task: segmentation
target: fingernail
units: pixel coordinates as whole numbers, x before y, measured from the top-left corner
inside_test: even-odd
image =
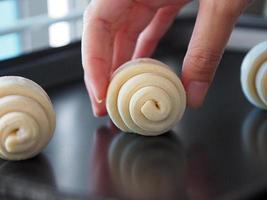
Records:
[[[189,106],[196,108],[202,105],[203,102],[205,98],[209,85],[207,82],[195,81],[191,81],[188,86],[187,89],[187,94],[188,102]]]
[[[99,90],[95,87],[92,86],[94,85],[90,85],[89,82],[88,78],[86,75],[84,78],[86,86],[90,94],[91,92],[94,97],[94,101],[95,99],[96,103],[100,104],[101,103],[106,99],[100,96],[102,95],[98,92]]]
[[[92,91],[95,98],[95,101],[99,104],[103,102],[104,100],[104,98],[100,97],[100,96],[94,87],[93,89],[92,87]]]
[[[99,104],[104,103],[102,102],[106,99],[100,99],[96,96],[95,95],[96,102]]]

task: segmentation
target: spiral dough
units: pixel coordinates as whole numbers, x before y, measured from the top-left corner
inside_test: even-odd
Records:
[[[153,136],[161,134],[171,129],[182,117],[186,106],[186,97],[184,88],[180,80],[174,72],[166,65],[156,60],[146,58],[141,59],[137,59],[126,63],[117,69],[114,73],[107,92],[106,106],[110,117],[117,127],[126,132],[134,132],[143,135]]]
[[[55,115],[52,104],[48,96],[42,88],[32,81],[21,77],[11,76],[6,76],[4,77],[0,77],[0,157],[9,160],[21,160],[30,158],[36,155],[47,145],[53,134],[55,127]]]
[[[248,52],[243,61],[241,67],[241,83],[243,91],[248,100],[254,105],[258,107],[263,109],[267,109],[267,41],[261,43],[257,45]]]

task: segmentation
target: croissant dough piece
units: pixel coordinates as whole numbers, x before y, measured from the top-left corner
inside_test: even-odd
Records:
[[[114,73],[108,89],[106,103],[108,113],[112,121],[122,130],[126,132],[134,132],[143,135],[153,136],[161,134],[171,129],[182,117],[186,106],[186,97],[184,88],[180,80],[174,72],[166,65],[156,60],[145,58],[137,59],[126,63],[117,69]]]
[[[243,61],[241,67],[241,83],[243,91],[247,99],[254,105],[258,107],[263,109],[267,109],[267,41],[261,43],[257,45],[248,52]]]
[[[0,78],[0,157],[9,160],[21,160],[30,158],[36,155],[46,146],[53,135],[56,123],[55,115],[51,101],[45,91],[38,85],[32,81],[25,78],[14,76],[5,76]]]

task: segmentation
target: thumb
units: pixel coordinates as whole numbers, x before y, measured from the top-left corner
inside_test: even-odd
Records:
[[[197,107],[201,106],[203,102],[209,87],[213,79],[215,72],[220,61],[226,45],[236,21],[238,17],[241,13],[245,6],[246,5],[239,0],[233,4],[226,1],[200,1],[200,6],[196,22],[189,46],[184,60],[182,74],[182,80],[187,92],[187,102],[190,107]]]

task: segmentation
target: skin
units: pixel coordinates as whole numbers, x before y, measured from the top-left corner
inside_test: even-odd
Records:
[[[155,49],[160,39],[170,27],[176,16],[185,5],[191,1],[188,0],[92,0],[85,11],[84,18],[84,30],[82,40],[82,57],[86,87],[89,93],[91,99],[93,110],[95,116],[102,116],[106,114],[105,100],[107,89],[112,72],[123,63],[134,58],[145,57],[150,57]],[[190,107],[196,108],[202,105],[219,63],[230,35],[238,18],[246,7],[252,2],[248,0],[236,0],[232,1],[220,0],[199,0],[199,6],[198,13],[194,29],[183,64],[182,73],[182,81],[187,93],[187,102]]]

